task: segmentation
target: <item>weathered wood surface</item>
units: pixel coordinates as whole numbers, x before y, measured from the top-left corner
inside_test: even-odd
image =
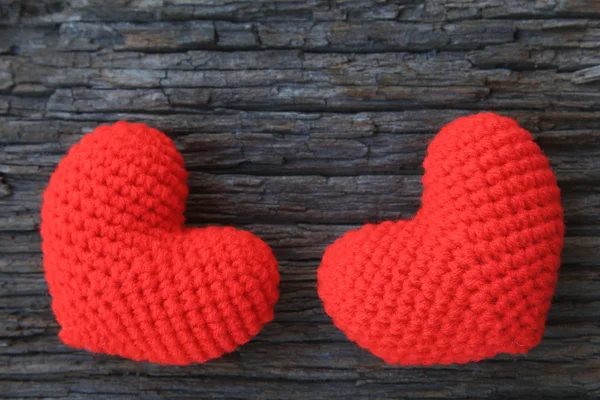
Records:
[[[320,399],[389,398],[600,398],[600,19],[600,2],[595,0],[407,1],[350,0],[268,1],[117,0],[25,1],[0,0],[0,397],[21,398],[234,398]],[[462,366],[419,368],[392,368],[347,341],[324,314],[315,290],[315,272],[325,246],[346,230],[365,222],[413,215],[419,206],[421,164],[428,141],[443,124],[458,116],[489,109],[514,117],[530,130],[549,157],[559,179],[566,213],[567,235],[560,279],[543,342],[527,356],[498,358]],[[272,245],[280,262],[282,283],[276,318],[257,338],[234,353],[204,365],[164,367],[71,350],[59,342],[41,267],[39,224],[40,195],[54,167],[71,144],[97,125],[121,119],[144,121],[168,133],[182,151],[191,174],[187,215],[190,225],[221,223],[247,227]]]

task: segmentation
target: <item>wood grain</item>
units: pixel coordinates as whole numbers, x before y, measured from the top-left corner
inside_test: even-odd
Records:
[[[0,397],[81,399],[186,398],[262,399],[507,398],[599,399],[600,395],[600,5],[596,0],[478,1],[281,0],[224,0],[205,2],[190,0],[0,0]],[[460,366],[401,368],[389,366],[346,340],[324,313],[315,290],[315,273],[324,248],[342,233],[365,222],[410,217],[419,208],[421,165],[427,145],[439,128],[456,117],[487,109],[515,118],[530,131],[549,158],[559,180],[566,214],[567,234],[559,283],[542,343],[524,357],[502,357]],[[190,225],[231,224],[254,231],[272,246],[280,262],[282,281],[275,321],[239,351],[203,365],[165,367],[72,350],[59,342],[42,269],[38,227],[42,192],[53,169],[69,147],[97,125],[121,119],[145,122],[169,134],[183,154],[190,173],[190,195],[186,216]]]

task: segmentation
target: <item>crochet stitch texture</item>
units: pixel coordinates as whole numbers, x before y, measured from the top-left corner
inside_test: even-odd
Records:
[[[563,212],[560,202],[560,192],[548,161],[529,133],[511,119],[490,113],[483,113],[458,119],[443,128],[430,144],[424,164],[422,206],[413,219],[370,224],[349,232],[327,248],[318,271],[318,290],[326,312],[349,339],[391,364],[416,365],[463,363],[480,360],[501,353],[525,353],[541,340],[557,277],[564,234]]]
[[[61,329],[59,336],[65,344],[91,351],[166,364],[185,364],[205,361],[232,351],[258,333],[264,324],[272,320],[274,305],[278,298],[279,275],[276,261],[269,246],[250,233],[229,227],[185,228],[183,215],[188,190],[183,159],[169,138],[157,130],[142,124],[122,122],[109,126],[101,126],[72,147],[55,171],[44,194],[41,231],[45,273],[52,299],[52,307]]]

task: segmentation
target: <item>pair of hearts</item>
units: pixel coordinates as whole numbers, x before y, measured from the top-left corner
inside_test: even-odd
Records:
[[[460,119],[444,127],[430,145],[424,167],[422,207],[413,219],[366,226],[346,234],[327,249],[318,272],[318,291],[326,311],[348,338],[390,363],[408,365],[463,363],[505,353],[522,353],[539,343],[556,282],[564,231],[559,189],[547,159],[528,133],[510,119],[487,113]],[[167,364],[186,364],[215,358],[250,340],[273,316],[273,308],[278,298],[279,272],[271,248],[252,234],[229,227],[185,228],[183,214],[188,187],[182,158],[167,135],[141,124],[121,122],[109,127],[99,127],[71,149],[52,176],[43,198],[41,235],[45,270],[62,341],[76,348]]]

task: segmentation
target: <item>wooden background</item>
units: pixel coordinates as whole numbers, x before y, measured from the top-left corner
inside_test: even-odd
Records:
[[[485,1],[455,0],[432,1],[320,0],[299,1],[229,0],[196,2],[189,0],[39,0],[27,2],[0,0],[0,398],[132,398],[325,399],[392,398],[600,398],[600,0]],[[543,342],[526,356],[497,358],[469,365],[422,368],[392,368],[346,340],[325,315],[315,291],[315,273],[324,248],[343,232],[368,221],[411,217],[419,206],[421,167],[427,143],[444,123],[479,110],[493,110],[515,118],[531,131],[550,159],[561,186],[566,214],[567,236],[559,282]],[[59,343],[41,266],[39,227],[40,196],[54,167],[69,147],[97,125],[120,119],[143,121],[169,133],[181,150],[191,174],[187,215],[190,225],[231,224],[254,231],[272,245],[280,262],[281,294],[274,321],[239,351],[201,366],[165,367],[72,350]]]

